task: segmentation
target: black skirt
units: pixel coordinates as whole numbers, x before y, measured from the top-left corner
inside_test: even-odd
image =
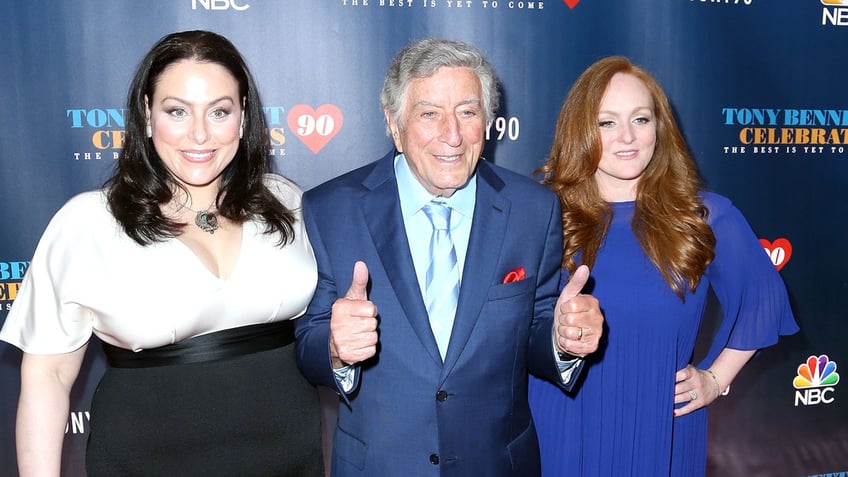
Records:
[[[90,434],[86,454],[86,469],[89,477],[110,476],[306,476],[323,477],[319,400],[316,389],[302,377],[295,363],[295,343],[283,347],[213,361],[150,367],[108,368],[97,388],[92,400]]]

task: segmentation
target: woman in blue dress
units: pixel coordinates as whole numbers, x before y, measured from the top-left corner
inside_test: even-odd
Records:
[[[588,291],[600,300],[607,328],[598,352],[588,358],[584,381],[575,395],[568,395],[543,380],[531,379],[530,400],[539,436],[544,476],[696,476],[706,474],[706,407],[723,392],[756,350],[776,343],[779,336],[797,332],[784,284],[742,214],[724,197],[704,191],[662,86],[649,74],[623,57],[605,57],[589,67],[576,81],[562,107],[549,160],[543,168],[546,183],[561,197],[564,231],[564,281],[582,263],[593,268]],[[690,364],[709,289],[713,289],[726,314],[706,369]]]

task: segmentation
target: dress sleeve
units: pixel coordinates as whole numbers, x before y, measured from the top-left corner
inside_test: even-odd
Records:
[[[298,217],[302,214],[300,213],[302,198],[302,190],[292,181],[280,175],[268,173],[264,178],[265,184],[275,197],[286,207],[295,212]]]
[[[753,231],[741,213],[728,199],[710,193],[705,198],[705,203],[710,211],[709,221],[716,237],[715,257],[708,269],[710,283],[723,309],[723,319],[704,363],[710,364],[724,348],[743,350],[755,350],[775,344],[780,336],[794,334],[799,330],[791,309],[786,288],[781,277],[762,247]]]
[[[19,290],[0,332],[0,339],[32,354],[56,354],[74,351],[86,343],[90,337],[93,329],[91,315],[87,309],[75,303],[73,299],[73,288],[85,280],[75,274],[85,266],[83,255],[77,248],[77,233],[73,231],[86,222],[86,205],[98,200],[95,196],[90,195],[86,198],[78,197],[70,201],[54,215],[40,239],[31,262],[25,273]],[[97,286],[93,282],[87,286]]]
[[[295,239],[294,243],[304,248],[312,256],[314,261],[314,253],[304,222],[304,218],[302,201],[303,192],[297,184],[282,176],[275,174],[266,174],[265,179],[266,185],[269,189],[282,204],[291,211],[295,218],[295,222],[293,228]],[[304,309],[299,316],[305,313],[306,309]]]

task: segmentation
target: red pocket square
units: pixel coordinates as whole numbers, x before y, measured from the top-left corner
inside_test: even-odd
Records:
[[[503,283],[505,284],[518,281],[525,279],[525,271],[524,267],[519,267],[515,269],[508,272],[503,279]]]

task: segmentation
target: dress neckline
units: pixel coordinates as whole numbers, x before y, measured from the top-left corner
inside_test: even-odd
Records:
[[[632,220],[635,210],[635,201],[613,202],[608,202],[612,210],[612,223],[630,224]]]

